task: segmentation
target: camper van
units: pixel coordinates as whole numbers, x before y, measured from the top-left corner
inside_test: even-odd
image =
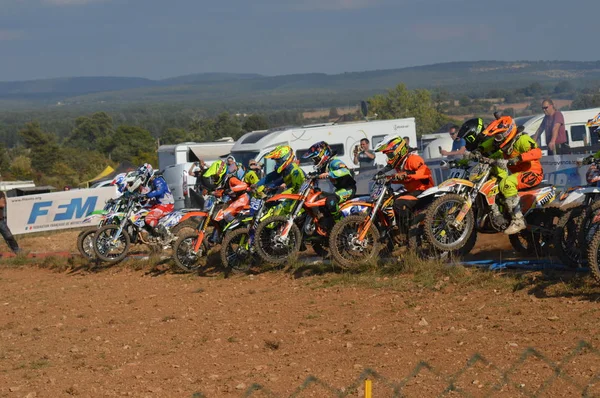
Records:
[[[159,169],[164,170],[169,166],[179,164],[198,161],[200,158],[209,163],[222,157],[228,155],[235,142],[232,137],[225,137],[221,139],[213,142],[198,143],[194,142],[187,142],[174,145],[163,145],[158,148],[158,155]]]
[[[240,162],[245,165],[253,158],[264,164],[266,173],[274,170],[274,161],[270,159],[264,159],[265,155],[279,145],[289,145],[293,150],[300,163],[301,168],[306,172],[314,171],[312,162],[301,158],[312,145],[320,141],[326,141],[336,153],[338,157],[350,168],[358,168],[353,161],[353,154],[361,139],[366,138],[370,140],[370,148],[374,149],[387,134],[396,134],[402,137],[408,136],[412,142],[416,142],[416,127],[414,118],[388,120],[337,124],[331,123],[311,125],[299,127],[288,127],[247,133],[239,139],[231,149],[231,154]],[[377,152],[375,164],[383,166],[386,162],[386,156]]]
[[[600,143],[597,134],[591,134],[590,129],[586,127],[586,123],[600,112],[600,108],[594,108],[590,109],[565,111],[562,112],[565,122],[565,128],[567,135],[567,143],[574,152],[580,152],[586,150],[583,148],[592,146],[597,147]],[[544,115],[535,115],[523,123],[526,133],[533,136],[543,121]],[[547,138],[543,132],[540,137],[541,145],[542,149],[547,150]]]

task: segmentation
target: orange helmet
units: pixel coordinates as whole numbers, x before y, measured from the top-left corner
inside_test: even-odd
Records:
[[[390,167],[394,168],[400,164],[407,156],[409,152],[408,147],[404,139],[397,135],[387,135],[379,144],[375,151],[385,153],[388,159],[387,163]]]
[[[497,147],[502,148],[509,144],[517,135],[517,127],[512,117],[508,116],[503,116],[488,125],[482,134],[488,137],[494,137]]]

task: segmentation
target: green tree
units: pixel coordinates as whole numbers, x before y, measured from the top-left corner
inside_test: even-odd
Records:
[[[584,109],[589,108],[600,107],[600,92],[592,95],[584,95],[584,94],[577,96],[575,100],[571,103],[570,109],[576,110],[577,109]]]
[[[263,115],[257,114],[253,114],[246,118],[246,119],[242,125],[243,132],[247,132],[259,130],[265,130],[269,128],[269,122],[267,118]]]
[[[13,176],[17,180],[28,180],[33,178],[33,171],[30,158],[22,155],[15,158],[11,163],[10,170]]]
[[[156,158],[156,144],[154,139],[149,131],[135,126],[128,126],[122,125],[117,128],[111,144],[111,156],[114,161],[128,161],[138,163],[140,158]]]
[[[562,94],[571,92],[574,88],[571,82],[569,81],[561,81],[555,86],[554,91],[555,94]]]
[[[75,121],[75,127],[67,141],[67,145],[72,147],[85,149],[89,150],[98,149],[104,152],[106,151],[106,143],[110,141],[114,132],[113,129],[113,119],[105,112],[98,112],[93,114],[89,117],[85,116],[78,117]]]
[[[436,110],[432,101],[429,91],[420,89],[409,91],[404,84],[400,84],[393,89],[388,91],[387,95],[377,95],[368,99],[370,112],[376,113],[380,119],[387,119],[415,117],[417,133],[419,136],[425,133],[429,133],[436,130],[440,125],[452,120]]]
[[[160,145],[171,145],[189,141],[191,140],[191,134],[182,128],[168,128],[160,137]]]
[[[19,135],[24,139],[25,146],[31,150],[30,156],[31,160],[31,166],[36,170],[43,173],[49,173],[54,165],[60,158],[60,148],[56,141],[56,136],[42,131],[39,123],[35,121],[26,124],[24,128],[19,131]]]

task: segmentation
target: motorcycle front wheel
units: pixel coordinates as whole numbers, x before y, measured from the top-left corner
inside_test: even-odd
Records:
[[[588,265],[590,269],[592,276],[599,284],[600,282],[600,230],[597,230],[591,240],[587,249],[587,257]]]
[[[226,234],[221,246],[220,254],[222,265],[233,272],[238,273],[246,272],[251,268],[255,261],[255,257],[249,244],[250,237],[248,228],[238,228],[238,229],[231,231]]]
[[[462,196],[455,194],[446,194],[433,201],[428,207],[425,213],[424,228],[425,237],[433,247],[441,252],[457,252],[464,248],[470,241],[472,237],[475,224],[473,212],[471,207],[458,227],[453,226],[452,223],[456,218],[460,212],[465,202]]]
[[[98,259],[105,262],[114,263],[122,260],[127,256],[129,249],[131,240],[129,234],[124,230],[117,236],[119,229],[118,225],[110,224],[104,226],[97,230],[94,236],[93,249]]]
[[[288,218],[284,216],[274,216],[266,219],[257,226],[255,244],[257,253],[263,261],[275,265],[279,265],[296,259],[302,242],[302,235],[297,225],[293,222],[285,239],[280,236],[288,224]]]
[[[173,257],[176,264],[179,268],[186,272],[193,272],[206,265],[208,252],[208,246],[205,239],[201,244],[200,249],[196,252],[194,249],[198,240],[198,232],[194,231],[181,234],[173,246]]]
[[[345,269],[353,269],[377,260],[379,253],[382,248],[379,231],[374,224],[371,224],[362,241],[358,240],[360,228],[365,224],[367,218],[363,215],[353,215],[344,218],[336,223],[331,231],[329,239],[329,246],[331,255],[336,263],[341,267]]]

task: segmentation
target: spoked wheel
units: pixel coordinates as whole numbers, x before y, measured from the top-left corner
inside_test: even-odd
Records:
[[[466,244],[459,250],[455,252],[440,251],[430,243],[428,239],[425,238],[423,226],[421,225],[413,225],[409,232],[408,246],[410,250],[417,254],[420,258],[427,259],[435,259],[446,260],[454,257],[467,255],[472,250],[476,243],[477,239],[477,231],[475,228],[469,237]]]
[[[115,263],[125,258],[128,253],[130,244],[130,236],[124,229],[118,235],[119,225],[106,225],[97,230],[94,236],[93,248],[96,256],[99,260],[112,263]]]
[[[587,252],[587,257],[588,265],[590,269],[592,276],[599,284],[600,282],[600,229],[594,235],[591,240]]]
[[[98,228],[90,228],[83,231],[78,235],[77,242],[77,247],[80,254],[85,258],[89,260],[93,260],[96,256],[94,250],[94,236]]]
[[[514,250],[518,253],[522,255],[528,256],[535,255],[537,251],[536,248],[537,245],[535,240],[536,238],[529,232],[525,230],[520,232],[516,234],[509,235],[509,240]]]
[[[597,200],[590,205],[582,209],[582,212],[577,224],[577,238],[579,246],[583,253],[582,259],[584,263],[586,259],[585,252],[585,248],[589,245],[595,234],[600,228],[600,200]]]
[[[362,265],[376,260],[382,247],[380,240],[380,235],[375,225],[371,224],[362,241],[359,238],[360,231],[363,230],[367,218],[363,215],[353,215],[345,218],[335,224],[330,234],[330,252],[335,262],[343,268],[348,269],[356,268]]]
[[[274,216],[266,219],[257,226],[255,243],[257,252],[263,261],[275,265],[279,265],[296,258],[300,249],[302,236],[300,231],[296,224],[292,222],[286,237],[282,237],[283,232],[287,229],[288,223],[288,218],[283,216]]]
[[[430,204],[425,213],[424,228],[425,237],[434,248],[441,252],[458,251],[467,245],[473,233],[475,223],[472,208],[467,212],[459,226],[454,227],[453,222],[460,212],[465,202],[461,196],[454,194],[447,194],[437,199]]]
[[[563,263],[568,266],[574,268],[580,267],[584,260],[585,250],[581,247],[579,239],[580,239],[579,229],[582,222],[583,207],[576,207],[563,214],[559,220],[554,231],[553,238],[554,247],[556,254]]]
[[[247,272],[254,264],[256,259],[249,244],[250,237],[248,228],[239,228],[226,234],[221,246],[220,255],[223,266],[229,269],[233,272],[238,273]]]
[[[182,233],[173,246],[173,257],[176,265],[186,272],[193,272],[206,265],[207,259],[208,246],[204,240],[196,251],[196,247],[198,240],[198,231],[194,232]]]

